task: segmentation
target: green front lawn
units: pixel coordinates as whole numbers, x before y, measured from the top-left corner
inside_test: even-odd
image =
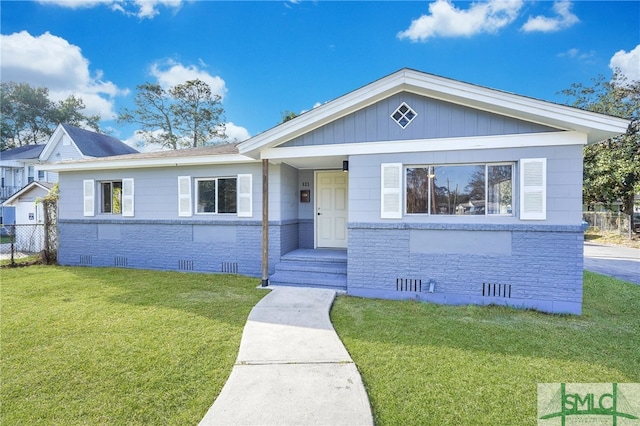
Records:
[[[12,425],[133,424],[157,425],[162,424],[185,425],[198,423],[222,388],[235,361],[243,328],[250,310],[267,293],[256,288],[259,280],[236,276],[170,273],[115,269],[75,268],[35,266],[1,270],[1,354],[2,360],[0,401],[1,405],[0,424]]]
[[[255,288],[260,280],[236,276],[141,271],[133,270],[34,266],[0,270],[1,319],[0,323],[1,357],[0,424],[197,424],[220,391],[233,367],[247,314],[265,292]],[[547,382],[640,382],[640,287],[590,273],[585,273],[584,316],[558,316],[497,307],[451,306],[338,297],[331,312],[334,325],[361,372],[371,398],[376,424],[536,424],[536,384]]]
[[[578,382],[640,382],[640,286],[585,272],[583,316],[562,316],[497,307],[462,306],[458,307],[409,302],[388,301],[341,297],[335,301],[331,314],[332,322],[362,375],[371,401],[376,425],[424,424],[451,425],[537,425],[537,383]]]

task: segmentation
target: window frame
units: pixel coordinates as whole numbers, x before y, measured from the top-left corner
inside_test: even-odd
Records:
[[[238,176],[221,176],[219,177],[199,177],[193,178],[194,186],[194,215],[237,215],[238,209],[237,197],[238,189]],[[219,200],[220,195],[219,190],[219,180],[226,180],[224,179],[235,180],[235,211],[231,212],[219,212],[220,205]],[[211,212],[203,212],[199,211],[199,199],[200,193],[199,182],[207,182],[210,181],[214,181],[215,183],[214,187],[215,195],[215,211]]]
[[[501,162],[455,163],[407,164],[403,165],[403,192],[404,202],[403,213],[407,216],[422,216],[445,217],[516,217],[516,212],[514,208],[516,179],[516,166],[517,162],[513,161]],[[454,214],[435,214],[431,213],[432,194],[431,185],[428,186],[427,201],[427,211],[423,213],[412,213],[408,212],[407,181],[407,170],[419,168],[427,169],[427,175],[430,182],[435,175],[433,170],[438,167],[455,167],[457,166],[461,167],[468,166],[484,166],[484,199],[485,205],[483,214],[462,215]],[[489,166],[511,166],[511,213],[488,213],[488,202],[489,188],[488,181],[489,177],[488,170]]]
[[[103,181],[98,181],[100,195],[99,200],[100,214],[109,215],[118,215],[122,216],[123,206],[122,207],[123,187],[123,180],[105,180]],[[119,196],[120,212],[113,212],[113,196],[114,198],[113,190],[115,182],[120,184],[120,192]],[[105,192],[103,188],[107,183],[110,187],[110,211],[105,211],[105,197],[104,199]]]

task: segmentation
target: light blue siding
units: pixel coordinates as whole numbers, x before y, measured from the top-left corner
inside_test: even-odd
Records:
[[[60,161],[74,159],[79,159],[83,157],[80,152],[66,135],[64,135],[58,142],[54,149],[49,156],[49,161]],[[64,143],[65,140],[69,142],[66,146]]]
[[[517,206],[519,201],[517,163],[521,158],[547,158],[547,219],[541,223],[556,225],[581,225],[582,187],[582,145],[576,145],[552,147],[526,148],[419,153],[350,156],[349,189],[350,222],[388,222],[388,219],[380,219],[380,163],[402,163],[406,165],[426,165],[498,162],[514,162],[517,166],[514,170],[515,196],[513,207]],[[521,223],[531,223],[519,221],[517,211],[515,217],[492,217],[404,215],[399,221],[411,223],[502,223],[506,224]]]
[[[403,92],[360,110],[283,144],[283,147],[382,141],[501,135],[548,132],[558,130],[545,126],[457,105],[407,92]],[[404,129],[391,119],[391,115],[405,101],[417,114],[414,120]]]

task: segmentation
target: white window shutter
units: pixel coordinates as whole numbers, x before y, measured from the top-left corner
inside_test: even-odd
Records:
[[[520,220],[546,220],[546,158],[536,158],[532,159],[520,159]]]
[[[192,216],[191,186],[191,176],[178,176],[178,217],[188,217]]]
[[[95,216],[95,180],[83,180],[83,206],[84,216]]]
[[[134,179],[130,178],[122,179],[122,217],[134,217]]]
[[[392,219],[397,219],[402,218],[402,173],[403,167],[402,163],[383,163],[381,166],[381,218]]]
[[[237,177],[237,217],[253,217],[252,202],[252,174],[239,174]]]

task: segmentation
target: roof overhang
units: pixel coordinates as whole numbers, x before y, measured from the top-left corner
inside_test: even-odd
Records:
[[[585,145],[587,141],[586,135],[579,132],[560,131],[554,132],[478,137],[466,137],[376,142],[342,144],[268,148],[261,151],[261,157],[275,163],[283,162],[300,169],[340,168],[343,160],[347,160],[350,155],[384,154],[470,150],[556,146],[575,145]]]
[[[243,155],[235,154],[229,154],[225,155],[208,155],[173,157],[171,156],[164,156],[156,158],[142,158],[135,158],[136,155],[107,157],[85,160],[55,163],[43,165],[38,168],[41,170],[59,172],[125,169],[140,168],[194,166],[203,165],[226,164],[233,164],[257,162],[258,160]]]
[[[239,144],[238,148],[240,153],[254,158],[263,158],[262,152],[288,141],[395,94],[405,91],[452,103],[543,125],[566,131],[574,131],[587,135],[587,143],[593,143],[625,133],[629,124],[628,120],[578,109],[457,81],[408,69],[404,69],[325,104]]]
[[[2,203],[3,206],[10,206],[22,196],[36,188],[40,188],[48,192],[52,189],[36,181],[34,181],[29,183]]]

